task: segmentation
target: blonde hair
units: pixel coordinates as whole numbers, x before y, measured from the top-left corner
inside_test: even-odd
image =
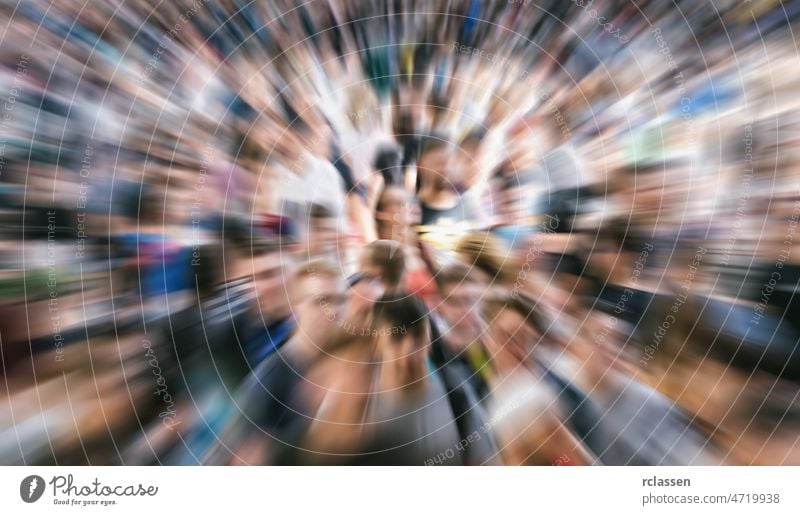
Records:
[[[512,279],[513,275],[509,269],[509,257],[501,240],[489,232],[474,232],[467,234],[460,239],[456,245],[456,251],[463,259],[499,281],[504,282]]]

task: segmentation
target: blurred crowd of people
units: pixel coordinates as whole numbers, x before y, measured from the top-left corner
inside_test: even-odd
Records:
[[[800,303],[793,300],[800,276],[800,251],[794,248],[800,205],[800,57],[793,37],[800,1],[596,1],[591,4],[564,1],[316,0],[310,2],[223,0],[111,0],[99,3],[30,1],[0,5],[0,199],[0,358],[2,365],[0,464],[238,464],[559,465],[800,464]]]

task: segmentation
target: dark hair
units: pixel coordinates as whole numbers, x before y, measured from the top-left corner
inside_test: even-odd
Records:
[[[377,171],[384,173],[384,177],[386,176],[386,172],[402,165],[403,161],[403,149],[402,149],[396,145],[387,145],[381,147],[375,155],[375,160],[373,165]]]
[[[396,140],[405,147],[407,147],[409,142],[414,138],[416,132],[414,122],[414,117],[410,111],[406,110],[403,110],[393,117],[393,132]]]
[[[322,204],[312,203],[309,209],[309,219],[316,220],[334,218],[333,212],[328,208]]]
[[[375,170],[383,175],[385,185],[402,185],[404,173],[403,172],[403,150],[395,146],[380,148],[375,158],[374,165]]]
[[[417,296],[404,292],[387,293],[375,304],[374,311],[375,327],[389,327],[403,329],[397,333],[391,332],[398,337],[407,333],[416,338],[421,338],[425,336],[429,324],[428,311],[424,303]]]
[[[397,287],[402,279],[405,268],[405,256],[402,247],[399,243],[388,240],[378,240],[369,244],[366,249],[368,261],[370,265],[380,268],[381,274],[381,278],[386,286]]]

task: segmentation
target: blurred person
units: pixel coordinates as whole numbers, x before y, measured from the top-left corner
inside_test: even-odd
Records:
[[[447,348],[457,354],[467,351],[473,343],[479,341],[483,334],[485,326],[478,310],[479,304],[489,284],[489,280],[483,272],[460,263],[454,262],[443,267],[437,274],[435,278],[440,293],[441,301],[436,310],[442,330],[443,339]]]
[[[480,404],[479,390],[483,384],[471,368],[467,356],[457,356],[458,350],[445,349],[445,340],[439,333],[432,319],[431,330],[437,336],[433,339],[432,364],[437,367],[436,374],[443,382],[447,390],[451,408],[456,415],[456,423],[462,438],[466,438],[476,432],[485,423],[486,415]],[[496,463],[494,443],[489,437],[482,441],[474,443],[466,448],[456,450],[466,464],[485,464]],[[384,258],[391,257],[393,251],[398,253],[409,247],[396,247],[397,243],[380,241],[373,244],[376,250],[380,250]],[[426,264],[423,262],[425,274],[431,284],[435,284]],[[455,274],[455,272],[445,271],[439,278]],[[370,267],[366,264],[361,268],[368,272]],[[418,248],[410,247],[418,253]],[[372,275],[380,276],[379,271]],[[474,386],[473,382],[478,383],[478,387]],[[433,299],[433,293],[428,297]],[[386,291],[391,293],[391,288]]]
[[[452,224],[477,220],[479,213],[477,202],[469,195],[464,195],[470,188],[478,174],[476,170],[477,164],[467,150],[458,148],[452,142],[430,135],[425,140],[418,164],[418,183],[417,196],[420,202],[421,214],[421,225],[431,226],[443,223]]]
[[[242,249],[234,248],[230,240],[223,250],[216,247],[199,248],[195,277],[198,290],[197,304],[173,316],[163,338],[172,343],[181,380],[170,390],[177,406],[174,410],[181,414],[180,436],[182,444],[169,451],[161,453],[160,461],[164,464],[193,465],[212,447],[235,409],[232,399],[238,385],[264,353],[248,340],[256,301],[247,272],[247,260]],[[273,349],[279,347],[283,338],[274,325],[269,335]]]
[[[374,426],[374,439],[369,448],[374,454],[367,459],[372,463],[419,465],[440,455],[447,457],[449,448],[454,450],[460,439],[458,430],[445,388],[440,377],[429,372],[428,359],[431,343],[430,327],[425,305],[417,298],[402,291],[382,297],[375,307],[376,350],[380,358],[376,392],[371,403],[367,418]],[[463,463],[461,455],[457,454],[443,464],[456,465]]]
[[[395,110],[393,118],[393,135],[401,150],[402,159],[400,165],[402,168],[404,179],[402,187],[409,191],[414,191],[417,177],[416,165],[418,160],[421,141],[420,137],[417,133],[413,111],[399,100],[395,104]]]
[[[292,393],[293,403],[304,417],[297,417],[291,431],[285,434],[289,445],[283,446],[271,458],[273,463],[291,465],[312,465],[333,464],[338,465],[359,464],[369,459],[369,442],[374,434],[374,427],[365,421],[365,414],[373,399],[377,372],[372,333],[372,328],[360,331],[346,331],[338,334],[330,340],[325,352],[309,365],[304,374],[304,378]]]
[[[420,221],[420,211],[417,199],[403,188],[395,186],[385,186],[378,198],[375,209],[375,217],[377,234],[380,239],[396,241],[405,245],[409,245],[416,240],[416,234],[414,228]]]
[[[489,421],[503,441],[520,432],[519,446],[476,452],[492,435],[455,452],[462,463],[545,462],[558,420],[606,464],[798,463],[796,392],[798,379],[797,252],[789,252],[796,235],[796,66],[791,31],[798,7],[763,1],[753,8],[726,4],[718,14],[696,6],[680,18],[668,4],[647,5],[659,27],[651,31],[634,8],[620,11],[621,38],[559,3],[554,24],[517,3],[450,3],[433,16],[409,4],[400,17],[374,2],[320,4],[284,13],[289,4],[251,4],[232,17],[227,3],[209,9],[168,5],[149,18],[140,1],[118,12],[36,0],[22,4],[8,23],[0,77],[14,110],[2,125],[0,328],[8,410],[0,411],[3,432],[13,436],[0,450],[0,463],[290,463],[280,451],[301,443],[326,451],[325,462],[357,462],[364,452],[383,447],[361,419],[380,371],[373,309],[387,285],[360,268],[357,251],[378,237],[401,244],[405,270],[400,285],[433,307],[429,371],[442,381],[461,441]],[[293,296],[294,274],[255,276],[275,267],[260,249],[273,244],[292,254],[292,236],[264,211],[308,228],[299,242],[306,255],[334,261],[339,275],[315,308]],[[536,344],[507,394],[491,395],[493,365],[509,374],[532,336],[505,307],[495,325],[484,320],[489,285],[499,272],[514,271],[513,296],[535,298]],[[482,233],[469,234],[456,259],[473,266],[450,286],[434,292],[432,277],[449,275],[452,244],[469,225],[487,229],[513,249],[513,260],[502,259]],[[216,263],[230,215],[258,228],[240,242],[239,275]],[[270,414],[232,440],[227,458],[215,461],[219,434],[238,424],[239,394]],[[289,350],[295,300],[318,348],[300,341],[302,365]],[[704,59],[682,42],[685,24],[703,28]],[[228,393],[251,366],[237,361],[247,344],[257,370],[232,397]],[[152,394],[155,365],[169,389],[170,403]],[[525,193],[539,198],[532,221],[521,218]],[[716,42],[722,30],[736,43],[738,60]],[[546,424],[524,431],[537,405]],[[509,158],[514,163],[493,176],[486,196],[486,176]],[[501,60],[463,55],[465,44]],[[308,215],[316,204],[327,210],[318,226]],[[173,428],[158,419],[167,409],[177,411]],[[666,68],[686,70],[678,84],[663,73]],[[528,183],[508,167],[538,171]],[[460,283],[479,284],[462,304]],[[167,49],[158,38],[180,21]],[[633,68],[628,57],[659,48]],[[439,226],[419,240],[420,222]],[[522,32],[544,47],[506,36]],[[701,246],[709,251],[697,265],[692,254]],[[480,216],[494,202],[497,220]],[[143,321],[152,344],[142,348]],[[303,424],[319,413],[316,428]]]
[[[381,149],[376,155],[374,165],[374,169],[382,176],[384,188],[391,186],[402,187],[404,186],[405,177],[403,165],[403,157],[402,150],[393,146],[388,146]]]
[[[327,157],[330,143],[331,132],[329,127],[320,127],[312,128],[301,119],[296,121],[293,131],[284,132],[289,153],[286,158],[287,168],[284,172],[284,180],[280,190],[282,201],[299,205],[311,211],[317,206],[326,211],[326,218],[332,218],[342,227],[346,226],[347,216],[346,197],[348,193],[347,186],[340,172]]]
[[[619,351],[596,345],[597,335],[593,338],[575,338],[569,342],[560,344],[565,352],[551,354],[545,362],[565,380],[573,383],[578,388],[571,400],[570,412],[577,410],[582,426],[575,431],[601,463],[609,465],[671,465],[684,464],[709,465],[722,463],[722,455],[706,439],[706,431],[695,423],[693,417],[660,392],[641,379],[630,362],[620,359]]]
[[[380,189],[381,179],[377,174],[370,174],[365,177],[359,177],[350,163],[354,160],[352,155],[344,156],[340,150],[338,141],[333,140],[331,146],[330,159],[342,178],[346,193],[346,208],[351,227],[355,231],[358,242],[368,242],[377,238],[371,214],[376,192]]]
[[[217,445],[205,458],[205,463],[220,464],[239,463],[242,458],[237,454],[241,451],[253,460],[245,463],[265,464],[290,459],[299,441],[303,438],[305,426],[311,414],[305,399],[298,393],[307,379],[306,375],[309,368],[328,351],[328,346],[346,332],[339,325],[345,309],[346,289],[341,273],[335,266],[323,260],[315,260],[299,266],[286,286],[292,315],[296,328],[291,337],[284,345],[254,367],[251,373],[245,378],[235,396],[237,405],[242,411],[228,427],[222,437],[223,445]]]
[[[296,329],[286,348],[288,354],[301,360],[314,355],[324,349],[324,345],[337,321],[341,318],[346,300],[346,286],[340,271],[327,261],[315,260],[301,266],[293,273],[291,281],[284,287],[288,289],[288,299],[292,317],[296,322]]]
[[[451,389],[458,383],[453,380],[458,379],[468,386],[476,400],[484,401],[489,393],[486,381],[486,364],[488,359],[481,341],[485,336],[485,323],[480,310],[481,301],[488,288],[488,281],[480,271],[468,268],[460,263],[456,262],[444,266],[436,275],[440,300],[436,306],[432,320],[432,329],[435,335],[432,351],[432,362],[443,371]]]
[[[142,191],[138,219],[135,227],[129,223],[129,232],[116,234],[115,238],[131,271],[136,272],[126,279],[131,282],[134,277],[138,278],[131,289],[138,294],[144,317],[148,320],[159,320],[166,314],[181,307],[178,296],[184,294],[190,287],[191,249],[174,234],[165,217],[166,197],[166,190],[159,200],[159,185],[151,185]]]
[[[554,388],[547,380],[534,359],[535,348],[543,337],[533,320],[535,316],[534,307],[506,293],[494,293],[483,303],[483,314],[488,327],[486,336],[483,340],[487,355],[487,361],[483,373],[489,385],[491,398],[492,432],[496,436],[505,463],[513,465],[554,465],[558,464],[585,465],[593,463],[597,460],[564,423],[565,418],[558,403],[558,394],[562,392]]]
[[[418,202],[414,196],[402,187],[390,186],[384,189],[378,199],[375,211],[375,217],[377,232],[380,239],[395,241],[401,245],[405,256],[404,260],[406,270],[405,279],[405,288],[412,293],[419,295],[423,300],[430,301],[436,294],[436,287],[431,270],[435,270],[436,264],[429,262],[430,258],[423,255],[422,243],[420,242],[416,228],[420,221],[420,214]]]
[[[261,256],[258,264],[247,256],[245,229],[233,220],[227,220],[225,224],[225,238],[215,243],[200,246],[195,250],[192,268],[197,289],[196,304],[172,316],[170,326],[164,329],[166,339],[173,342],[182,367],[186,369],[184,375],[190,392],[194,387],[191,383],[196,380],[196,387],[205,388],[206,374],[211,374],[219,388],[234,389],[249,370],[247,359],[247,335],[249,323],[258,312],[257,299],[260,295],[262,299],[271,298],[276,289],[268,284],[269,278],[254,274],[251,270],[261,267],[259,274],[270,265],[269,258]],[[280,306],[278,296],[276,301],[266,302],[261,312],[269,321],[288,317],[287,305]],[[280,346],[281,338],[276,337],[276,345]]]
[[[771,350],[761,339],[785,340],[792,337],[785,333],[783,328],[771,327],[768,338],[758,330],[740,334],[738,319],[752,315],[752,309],[742,306],[724,306],[718,301],[692,296],[687,299],[684,313],[680,314],[666,332],[658,330],[665,315],[649,319],[641,334],[650,336],[641,353],[642,364],[639,376],[674,402],[676,406],[691,416],[695,424],[706,436],[707,453],[714,450],[728,463],[747,465],[773,463],[790,464],[797,463],[800,456],[795,444],[789,444],[797,430],[800,413],[792,399],[796,391],[793,383],[770,372]],[[666,313],[674,299],[664,299],[655,306],[654,313]],[[719,309],[728,311],[724,316]]]
[[[249,307],[249,320],[246,328],[242,333],[242,347],[250,368],[254,368],[262,361],[287,342],[295,330],[295,320],[287,291],[289,285],[288,278],[292,276],[292,257],[281,246],[268,245],[264,247],[256,247],[253,255],[245,269],[254,288],[256,297]]]
[[[311,204],[308,211],[308,217],[306,229],[307,233],[305,238],[306,246],[304,253],[307,260],[326,259],[336,262],[346,259],[346,250],[345,241],[342,236],[340,222],[336,215],[322,204]]]

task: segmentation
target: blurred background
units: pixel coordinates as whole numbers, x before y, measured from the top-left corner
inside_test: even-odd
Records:
[[[0,4],[0,464],[243,465],[247,464],[536,465],[800,465],[800,303],[794,297],[800,278],[800,167],[800,56],[794,36],[800,16],[800,1],[524,0],[269,0],[108,0],[97,2],[30,0]]]

